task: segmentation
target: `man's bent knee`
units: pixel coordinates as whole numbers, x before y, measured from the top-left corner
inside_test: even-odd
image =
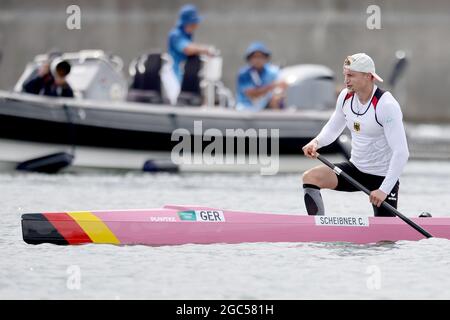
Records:
[[[315,185],[320,187],[320,182],[319,175],[315,171],[314,169],[310,169],[303,173],[302,180],[303,178],[303,184],[310,184]]]
[[[303,184],[309,184],[317,186],[320,188],[335,189],[337,185],[338,181],[336,175],[331,169],[322,167],[317,167],[306,171],[303,175]]]

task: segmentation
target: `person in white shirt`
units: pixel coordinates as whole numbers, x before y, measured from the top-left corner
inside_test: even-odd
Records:
[[[317,158],[317,150],[334,142],[340,135],[346,126],[351,131],[352,141],[351,156],[349,162],[339,163],[335,165],[372,191],[368,200],[373,204],[374,216],[395,216],[390,211],[380,206],[383,200],[397,208],[399,184],[399,178],[408,159],[409,155],[401,108],[390,92],[386,92],[377,87],[375,81],[383,82],[382,78],[376,74],[374,61],[366,53],[357,53],[346,58],[343,67],[344,80],[346,86],[339,95],[334,113],[316,138],[303,147],[304,155],[310,158]],[[325,215],[320,189],[328,189],[351,192],[359,191],[342,177],[337,175],[328,166],[322,165],[306,171],[303,175],[304,200],[308,215]]]

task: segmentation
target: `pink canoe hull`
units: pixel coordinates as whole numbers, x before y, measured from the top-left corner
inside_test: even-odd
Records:
[[[140,244],[145,245],[167,245],[196,244],[263,242],[348,242],[360,244],[404,240],[421,240],[423,236],[400,219],[395,217],[317,217],[288,214],[273,214],[224,210],[195,206],[179,206],[169,205],[160,209],[138,210],[49,213],[23,215],[22,220],[23,237],[26,242],[35,244],[46,242],[62,244],[105,243],[128,245]],[[450,239],[450,218],[416,218],[411,219],[436,237]],[[51,241],[57,237],[61,237],[60,241]]]

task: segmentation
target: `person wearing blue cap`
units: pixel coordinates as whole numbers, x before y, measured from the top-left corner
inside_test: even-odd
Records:
[[[188,56],[204,54],[210,55],[214,55],[215,50],[214,47],[195,43],[193,41],[193,35],[197,28],[203,17],[199,15],[196,6],[188,4],[181,7],[177,23],[175,27],[170,32],[168,38],[168,51],[173,60],[173,70],[181,84],[183,73],[182,64],[186,61]]]
[[[279,67],[269,63],[271,52],[262,42],[252,42],[246,51],[245,58],[248,64],[241,68],[238,74],[237,81],[237,102],[236,109],[241,110],[259,111],[265,108],[278,109],[282,108],[282,102],[283,94],[287,86],[284,81],[279,81],[278,78],[280,71]]]

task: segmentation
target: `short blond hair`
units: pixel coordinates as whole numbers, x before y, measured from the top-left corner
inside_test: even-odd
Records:
[[[351,56],[347,56],[345,60],[344,61],[344,66],[348,66],[353,62],[353,58]]]

